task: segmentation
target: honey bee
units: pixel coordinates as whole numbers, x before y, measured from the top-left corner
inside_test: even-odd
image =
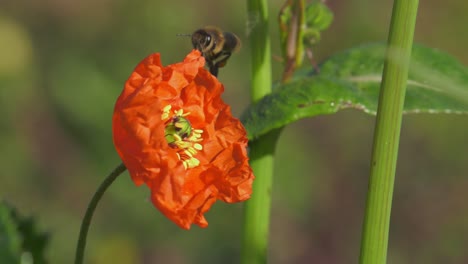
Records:
[[[238,51],[241,46],[241,41],[234,33],[221,31],[220,29],[212,26],[207,26],[197,30],[191,35],[193,47],[201,52],[207,63],[209,70],[212,75],[217,76],[219,68],[224,67],[232,53]]]

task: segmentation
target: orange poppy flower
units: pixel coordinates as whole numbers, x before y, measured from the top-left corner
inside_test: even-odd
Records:
[[[166,216],[184,229],[189,229],[192,223],[205,228],[208,224],[204,215],[217,199],[230,203],[242,201],[250,198],[254,176],[249,165],[246,151],[247,141],[246,132],[240,121],[232,116],[230,108],[220,97],[224,89],[222,84],[204,68],[205,60],[198,51],[194,50],[185,57],[184,62],[162,67],[159,54],[153,54],[144,59],[135,69],[125,84],[123,91],[116,102],[113,118],[113,138],[116,149],[136,185],[146,184],[151,190],[151,201]]]

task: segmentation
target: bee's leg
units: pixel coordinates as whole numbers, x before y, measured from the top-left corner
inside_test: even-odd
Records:
[[[208,60],[207,59],[206,63],[209,70],[211,74],[215,76],[216,78],[218,73],[218,69],[219,67],[214,63],[212,62],[214,61]]]
[[[227,61],[231,55],[231,53],[229,52],[221,54],[224,56],[226,56],[216,62],[215,65],[216,66],[220,68],[224,67],[227,63]]]
[[[211,65],[209,68],[210,73],[214,76],[217,77],[218,73],[219,67],[215,65]]]

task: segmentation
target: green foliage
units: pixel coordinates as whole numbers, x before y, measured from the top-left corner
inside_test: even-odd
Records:
[[[374,44],[355,48],[332,56],[321,65],[319,74],[313,67],[303,68],[294,74],[290,82],[279,85],[274,92],[246,110],[241,119],[242,119],[251,139],[259,136],[303,118],[335,113],[340,110],[351,108],[360,110],[369,114],[375,114],[377,109],[379,91],[386,47],[382,44]],[[444,53],[418,45],[413,48],[411,68],[409,74],[406,99],[404,109],[404,113],[451,113],[464,114],[468,113],[468,69],[450,56]]]
[[[30,258],[31,262],[37,264],[47,263],[44,255],[48,240],[48,235],[37,230],[36,224],[34,218],[30,217],[24,217],[18,214],[17,210],[3,202],[0,205],[0,263],[19,263],[24,261],[29,262],[24,258]]]
[[[311,46],[316,44],[320,41],[321,37],[321,32],[326,30],[331,24],[333,20],[333,13],[323,2],[319,1],[314,1],[306,6],[305,15],[305,26],[304,31],[303,40],[306,46]]]
[[[11,214],[10,208],[6,206],[3,201],[0,205],[0,263],[19,263],[21,247],[21,238],[19,234],[16,229],[16,224]]]
[[[309,60],[313,61],[312,47],[320,41],[321,37],[321,32],[325,31],[330,25],[333,20],[333,12],[322,2],[317,0],[306,4],[304,0],[290,0],[285,3],[281,10],[278,18],[280,33],[280,40],[283,56],[286,66],[283,79],[288,80],[294,69],[299,67],[303,64],[304,57],[307,53]]]

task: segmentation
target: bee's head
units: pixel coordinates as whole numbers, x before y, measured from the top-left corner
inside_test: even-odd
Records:
[[[203,52],[207,51],[207,50],[211,49],[212,41],[212,36],[207,31],[203,29],[199,29],[192,34],[192,44],[194,48]]]

